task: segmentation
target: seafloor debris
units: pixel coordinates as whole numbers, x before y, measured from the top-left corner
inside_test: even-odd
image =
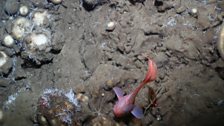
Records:
[[[73,91],[71,90],[68,92],[67,93],[61,90],[55,89],[48,89],[44,91],[43,96],[40,97],[38,101],[37,114],[37,123],[41,125],[48,126],[70,125],[79,125],[79,122],[77,121],[76,112],[80,110],[80,107],[77,100],[75,95]]]

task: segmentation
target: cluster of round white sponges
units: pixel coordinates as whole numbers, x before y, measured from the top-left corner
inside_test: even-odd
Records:
[[[47,10],[35,10],[32,15],[32,19],[30,20],[24,17],[20,17],[16,19],[13,23],[12,32],[12,36],[8,35],[4,38],[3,44],[6,46],[10,47],[14,42],[13,38],[17,40],[22,40],[26,42],[30,50],[34,51],[35,50],[43,50],[47,48],[45,47],[48,47],[50,43],[50,39],[51,37],[47,30],[46,30],[44,26],[48,24],[50,16]],[[21,10],[21,13],[26,14],[26,8],[23,8],[24,13]],[[37,29],[41,29],[41,32],[37,32]],[[35,26],[35,31],[33,31],[33,29]]]

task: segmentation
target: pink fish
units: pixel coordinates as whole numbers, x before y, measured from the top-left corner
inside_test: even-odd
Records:
[[[157,71],[157,67],[155,63],[155,62],[150,59],[148,59],[148,70],[144,80],[142,81],[136,89],[129,94],[124,96],[124,92],[118,87],[114,87],[113,89],[115,93],[118,98],[118,100],[115,105],[113,109],[113,111],[116,117],[121,117],[129,113],[132,113],[135,117],[140,119],[141,118],[145,115],[143,115],[143,110],[138,106],[134,105],[135,99],[138,93],[144,85],[148,83],[149,82],[154,81],[156,78]]]

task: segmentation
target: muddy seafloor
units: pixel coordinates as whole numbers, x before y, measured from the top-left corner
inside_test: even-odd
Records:
[[[144,126],[148,125],[157,126],[183,126],[187,125],[194,126],[224,126],[224,75],[223,75],[224,63],[217,49],[217,43],[221,26],[222,28],[224,2],[216,0],[147,0],[143,1],[133,0],[97,0],[93,3],[86,4],[84,0],[77,1],[67,0],[57,5],[51,3],[44,0],[21,0],[17,2],[11,2],[12,5],[11,10],[5,10],[6,3],[13,0],[2,0],[0,3],[0,31],[1,43],[5,34],[11,34],[11,28],[15,19],[21,16],[17,12],[14,14],[9,14],[17,6],[26,5],[30,8],[30,12],[40,9],[47,10],[50,18],[47,26],[39,27],[49,31],[50,35],[51,46],[50,50],[41,51],[35,50],[32,54],[27,56],[27,49],[24,43],[24,39],[16,40],[15,46],[11,47],[6,47],[2,44],[0,50],[6,52],[10,60],[11,67],[1,68],[0,91],[0,104],[3,117],[0,121],[0,125],[5,126],[18,126],[45,125],[49,126],[66,125],[80,125],[107,126],[111,125],[124,126]],[[158,69],[157,79],[146,86],[137,96],[136,103],[144,108],[144,119],[138,120],[130,115],[124,118],[115,118],[113,112],[113,106],[117,99],[112,89],[115,86],[121,87],[127,94],[136,87],[144,78],[147,68],[147,61],[146,57],[150,57],[156,62]],[[77,106],[68,101],[61,92],[68,92],[73,91],[75,95],[74,100],[77,95],[81,97]],[[148,91],[149,88],[155,89],[158,106],[154,107],[150,106],[149,94]],[[106,26],[110,21],[115,22],[115,28],[110,31],[108,31]],[[62,120],[60,115],[56,114],[62,111],[63,114],[69,114],[70,120]],[[49,97],[51,107],[46,107],[42,100]],[[32,21],[32,14],[24,17]],[[197,8],[197,13],[191,13],[191,10]],[[70,112],[63,112],[65,108]],[[36,31],[33,28],[31,32]],[[53,92],[53,94],[46,96]]]

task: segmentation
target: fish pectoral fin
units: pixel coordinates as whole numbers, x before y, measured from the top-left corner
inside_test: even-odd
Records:
[[[124,93],[121,88],[117,87],[114,87],[113,89],[115,93],[118,98],[122,97],[124,94]]]
[[[144,117],[143,111],[139,106],[135,106],[131,112],[136,118],[140,119]]]
[[[125,107],[125,112],[130,112],[134,107],[134,105],[132,104],[130,104]]]

